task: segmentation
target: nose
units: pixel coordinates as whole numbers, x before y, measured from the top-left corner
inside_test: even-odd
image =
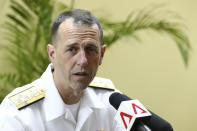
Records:
[[[85,51],[81,50],[79,54],[79,59],[78,57],[77,65],[82,66],[82,67],[87,66],[88,62]]]

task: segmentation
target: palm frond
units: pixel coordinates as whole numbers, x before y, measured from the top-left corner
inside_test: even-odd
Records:
[[[21,21],[16,17],[14,15],[8,14],[7,17],[11,19],[15,24],[20,26],[22,28],[27,29],[29,28],[25,25],[26,24]]]
[[[0,101],[4,100],[3,99],[7,94],[9,92],[13,90],[16,85],[17,87],[17,79],[18,75],[13,73],[4,73],[0,74],[0,82],[1,80],[0,89]]]
[[[164,33],[168,35],[176,44],[178,48],[186,66],[188,65],[189,58],[189,54],[191,50],[191,47],[188,36],[186,34],[184,28],[185,27],[181,20],[180,21],[180,16],[176,15],[176,13],[169,12],[165,11],[163,13],[160,9],[161,5],[157,6],[159,5],[155,6],[151,6],[137,11],[131,12],[128,16],[125,21],[121,22],[112,22],[104,18],[100,18],[101,24],[102,22],[103,27],[106,32],[111,32],[104,36],[104,43],[108,45],[109,46],[113,45],[116,41],[124,37],[130,36],[137,40],[137,41],[141,40],[139,36],[137,36],[137,32],[140,31],[153,30],[159,33]]]
[[[0,74],[0,79],[1,83],[0,88],[0,101],[8,92],[16,87],[21,86],[30,82],[40,76],[43,72],[47,66],[49,62],[46,46],[50,41],[50,25],[51,27],[53,17],[61,12],[69,9],[73,9],[75,4],[75,0],[71,0],[70,4],[64,4],[60,2],[53,0],[24,0],[18,1],[14,0],[10,0],[11,4],[10,6],[11,12],[7,14],[7,18],[5,24],[3,25],[4,29],[4,34],[3,38],[5,39],[6,43],[4,43],[1,49],[6,50],[8,53],[7,59],[10,63],[11,67],[16,71]],[[103,17],[99,19],[101,23],[104,30],[104,43],[110,46],[114,44],[119,40],[126,37],[132,37],[138,41],[142,41],[140,35],[136,32],[140,31],[153,30],[161,34],[167,34],[176,44],[181,54],[186,65],[188,65],[189,58],[189,54],[191,49],[190,43],[188,37],[185,32],[185,25],[181,23],[180,17],[172,12],[166,11],[161,15],[162,11],[159,9],[163,6],[152,6],[131,12],[124,21],[118,22],[111,21]]]
[[[28,9],[27,9],[19,3],[18,4],[15,0],[11,0],[11,4],[10,8],[19,16],[23,19],[22,20],[29,22],[33,19],[32,18],[31,16],[32,16]]]

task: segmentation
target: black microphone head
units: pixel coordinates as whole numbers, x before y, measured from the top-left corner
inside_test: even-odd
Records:
[[[151,130],[152,131],[173,131],[173,129],[170,123],[168,123],[168,122],[157,115],[149,110],[149,112],[153,115],[147,118],[149,119],[141,119],[142,122],[148,126]],[[114,93],[110,95],[112,96],[109,97],[109,101],[112,106],[113,106],[117,111],[122,101],[131,100],[133,100],[127,96],[123,94],[121,94],[117,92]]]
[[[121,94],[117,92],[114,93],[110,95],[112,96],[109,97],[109,101],[112,106],[113,106],[117,111],[122,101],[131,100],[129,97],[123,94]]]

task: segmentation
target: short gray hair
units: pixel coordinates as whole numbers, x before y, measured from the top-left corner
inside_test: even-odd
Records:
[[[74,9],[72,10],[68,10],[70,11],[63,12],[57,17],[52,26],[51,31],[51,37],[52,43],[53,43],[59,27],[59,25],[67,19],[69,18],[73,18],[74,19],[74,23],[76,24],[80,22],[84,25],[86,25],[91,26],[95,24],[98,26],[100,33],[100,41],[102,45],[103,39],[103,31],[100,23],[96,17],[90,12],[86,10],[78,9]]]

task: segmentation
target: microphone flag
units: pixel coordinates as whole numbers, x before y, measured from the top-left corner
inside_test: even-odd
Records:
[[[137,100],[132,100],[122,101],[119,107],[115,116],[115,120],[127,131],[131,131],[130,130],[137,119],[139,119],[145,117],[151,116],[151,114],[143,105],[140,101],[136,99]]]

